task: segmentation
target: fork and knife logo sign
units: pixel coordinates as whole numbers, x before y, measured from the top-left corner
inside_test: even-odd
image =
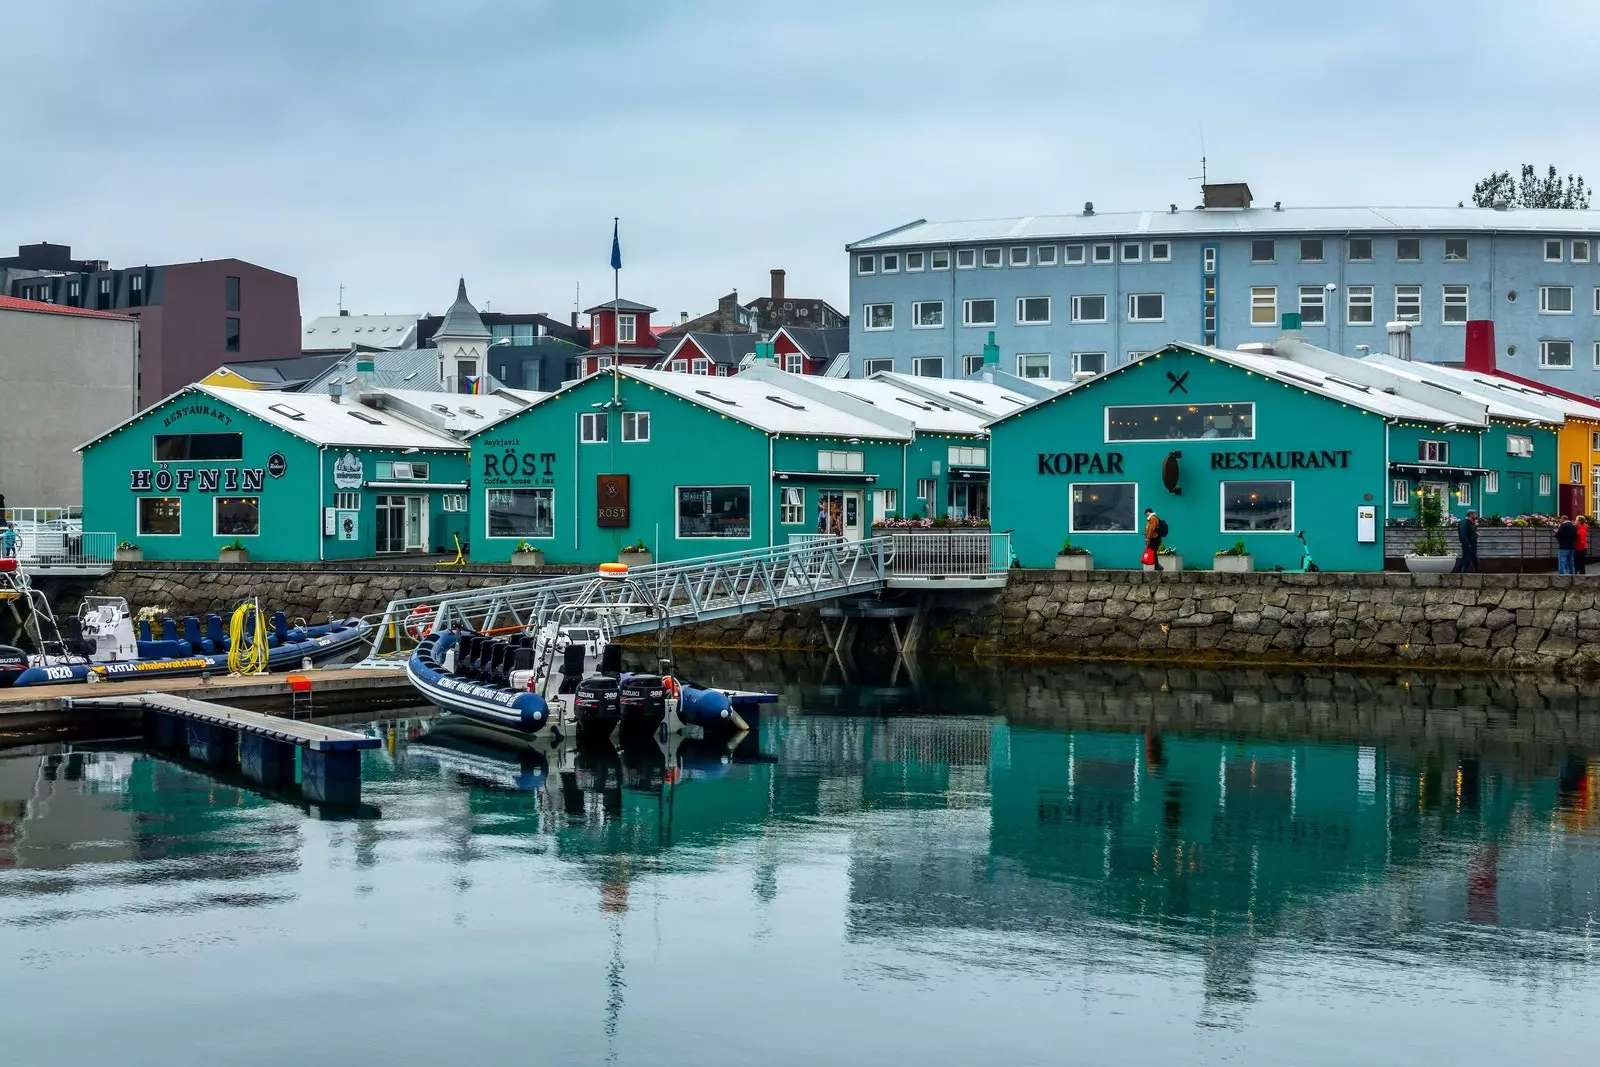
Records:
[[[1186,371],[1179,375],[1169,370],[1166,374],[1167,379],[1173,383],[1169,390],[1169,394],[1180,391],[1187,394],[1185,383],[1191,372]]]

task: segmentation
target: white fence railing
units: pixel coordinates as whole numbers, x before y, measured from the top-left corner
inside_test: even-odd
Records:
[[[1005,572],[1010,563],[1009,534],[984,531],[945,530],[922,533],[893,533],[889,565],[890,576],[982,576]]]
[[[16,524],[18,535],[15,552],[23,568],[34,572],[94,570],[110,567],[115,556],[116,536],[112,533],[90,532],[52,527],[47,524],[34,527],[26,527]]]

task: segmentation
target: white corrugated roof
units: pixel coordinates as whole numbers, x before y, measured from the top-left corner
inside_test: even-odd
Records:
[[[771,433],[863,438],[904,441],[910,439],[908,434],[893,430],[766,382],[734,376],[724,378],[629,368],[621,368],[621,374]]]
[[[550,395],[550,392],[536,391],[502,386],[495,391],[497,395],[502,394],[509,396],[519,401],[525,406],[537,403]]]
[[[875,379],[838,379],[809,375],[804,377],[807,385],[826,389],[865,402],[891,416],[911,421],[919,431],[976,435],[982,435],[984,420],[964,409],[954,407],[901,387],[890,381]]]
[[[421,414],[415,414],[402,408],[400,413],[431,426],[435,424],[455,434],[472,434],[486,426],[523,409],[533,402],[514,395],[506,396],[511,390],[501,389],[492,394],[452,394],[424,390],[383,388],[373,391],[381,395],[395,398],[403,404],[420,409]],[[536,398],[548,394],[530,393]]]
[[[1283,357],[1175,342],[1175,347],[1210,356],[1284,383],[1385,416],[1441,424],[1469,424],[1475,421],[1456,413],[1409,398],[1385,392],[1382,388],[1358,383],[1350,379]],[[1476,420],[1476,425],[1486,425],[1486,415]]]
[[[974,380],[935,378],[880,371],[873,379],[890,383],[916,394],[925,396],[978,413],[982,413],[983,421],[987,422],[1028,406],[1034,402],[1032,398],[993,383]]]
[[[1600,234],[1600,212],[1574,209],[1510,209],[1439,207],[1286,207],[1279,211],[1269,206],[1244,209],[1201,209],[1036,216],[936,222],[918,221],[846,246],[850,251],[917,246],[949,246],[982,242],[1023,242],[1063,239],[1295,234],[1305,232],[1473,233],[1493,231],[1536,234]]]
[[[1362,362],[1414,380],[1444,386],[1487,405],[1490,414],[1497,417],[1521,421],[1537,420],[1554,424],[1563,424],[1570,402],[1543,392],[1490,376],[1414,361],[1406,361],[1376,353],[1363,358]],[[1600,409],[1592,405],[1574,404],[1590,411],[1573,412],[1591,418],[1600,418]]]
[[[370,347],[393,349],[409,347],[414,343],[416,329],[421,315],[402,315],[323,316],[310,320],[302,329],[302,351],[344,351],[354,344]]]
[[[194,385],[195,390],[224,401],[282,429],[318,444],[383,448],[388,447],[403,448],[412,447],[464,451],[466,446],[448,435],[418,424],[393,412],[375,410],[346,397],[336,404],[327,394],[290,393],[262,390],[236,390]]]

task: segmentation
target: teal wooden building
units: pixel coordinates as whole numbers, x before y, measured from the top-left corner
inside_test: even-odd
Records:
[[[316,561],[453,550],[455,536],[467,540],[468,448],[462,440],[384,407],[336,396],[197,386],[187,387],[81,447],[85,484],[84,529],[109,532],[138,546],[147,560],[215,560],[221,549],[239,542],[255,561]],[[441,396],[440,401],[470,401],[478,398]]]
[[[1243,540],[1258,569],[1296,568],[1302,559],[1298,532],[1304,530],[1319,566],[1332,570],[1382,570],[1383,533],[1393,489],[1392,471],[1422,463],[1424,478],[1474,494],[1482,483],[1483,438],[1489,424],[1486,406],[1467,397],[1394,377],[1373,385],[1291,357],[1292,341],[1273,350],[1231,351],[1177,343],[990,424],[994,527],[1012,531],[1013,550],[1023,566],[1048,567],[1066,539],[1091,551],[1097,568],[1138,567],[1145,508],[1153,509],[1170,524],[1167,542],[1191,568],[1210,569],[1216,552]]]
[[[624,368],[593,374],[472,435],[471,553],[476,562],[504,561],[524,541],[553,564],[584,564],[614,559],[623,548],[642,543],[660,562],[786,544],[796,535],[828,533],[854,538],[869,536],[873,519],[899,513],[907,490],[907,449],[912,433],[752,376],[722,378]]]

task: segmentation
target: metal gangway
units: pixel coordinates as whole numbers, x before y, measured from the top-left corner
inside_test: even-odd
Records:
[[[812,537],[790,544],[633,568],[629,575],[638,581],[611,584],[605,612],[617,636],[652,631],[662,624],[657,605],[664,609],[666,625],[674,626],[878,592],[890,588],[1003,587],[1010,556],[1008,535],[983,533],[957,563],[963,573],[949,574],[950,559],[932,559],[920,544],[903,544],[906,535],[888,534],[861,540],[838,537]],[[406,651],[419,633],[458,627],[481,633],[524,632],[543,627],[592,583],[592,571],[568,576],[546,577],[476,590],[393,600],[377,618],[367,662],[376,662],[389,653]],[[642,587],[653,603],[642,602],[635,590]]]

